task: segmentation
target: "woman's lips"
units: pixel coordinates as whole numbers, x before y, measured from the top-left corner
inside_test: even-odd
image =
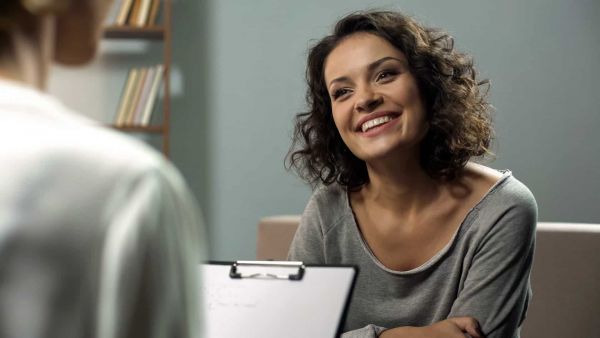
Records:
[[[362,124],[361,128],[362,132],[366,132],[366,131],[376,127],[384,124],[392,120],[393,118],[392,116],[388,115],[380,117],[373,119],[372,119]]]
[[[400,116],[401,114],[397,112],[386,111],[377,112],[371,113],[367,115],[360,119],[356,126],[355,131],[360,132],[365,132],[372,128],[376,127],[382,124],[388,123],[392,120]]]
[[[357,126],[356,131],[362,134],[366,134],[375,129],[380,129],[384,126],[389,124],[398,118],[401,114],[394,112],[376,112],[362,118]]]

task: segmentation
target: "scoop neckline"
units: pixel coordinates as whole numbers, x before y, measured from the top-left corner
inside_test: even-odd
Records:
[[[489,196],[499,189],[499,187],[511,177],[512,177],[512,171],[505,169],[500,171],[502,175],[471,209],[467,212],[465,216],[446,245],[425,262],[419,266],[409,270],[396,270],[386,267],[376,256],[371,249],[364,237],[362,232],[359,227],[353,210],[350,204],[349,192],[347,188],[344,194],[346,210],[352,220],[352,227],[361,245],[373,263],[381,269],[388,273],[400,276],[413,275],[424,271],[428,269],[436,263],[448,252],[450,248],[455,242],[458,235],[464,227],[467,220],[471,218],[471,216]]]

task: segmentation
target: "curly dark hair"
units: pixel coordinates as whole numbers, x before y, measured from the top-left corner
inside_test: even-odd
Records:
[[[479,81],[471,57],[454,49],[452,37],[441,30],[422,26],[410,17],[398,12],[384,11],[355,12],[341,19],[336,25],[332,35],[326,36],[309,50],[306,75],[308,87],[306,99],[310,110],[296,115],[294,137],[286,162],[287,169],[294,168],[302,178],[313,185],[320,183],[328,185],[334,182],[353,190],[368,182],[368,174],[365,162],[355,156],[344,143],[334,123],[331,104],[324,78],[324,64],[328,55],[343,39],[355,33],[366,32],[383,38],[405,54],[411,72],[415,77],[425,105],[429,129],[420,146],[421,165],[432,178],[443,180],[454,180],[470,158],[491,154],[489,149],[493,136],[489,104],[487,100],[489,80]]]

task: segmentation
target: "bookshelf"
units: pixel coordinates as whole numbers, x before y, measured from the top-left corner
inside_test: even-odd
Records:
[[[170,78],[172,55],[172,33],[171,29],[172,0],[157,0],[159,3],[159,11],[161,12],[162,22],[148,26],[140,26],[118,25],[112,24],[105,27],[103,39],[124,39],[139,40],[158,41],[162,42],[163,50],[162,60],[163,66],[162,87],[163,91],[162,112],[161,124],[157,125],[140,126],[134,125],[117,125],[114,123],[110,125],[113,128],[125,132],[156,134],[162,138],[162,152],[167,159],[170,154],[170,119],[171,115]],[[122,2],[115,1],[114,6],[120,6]]]

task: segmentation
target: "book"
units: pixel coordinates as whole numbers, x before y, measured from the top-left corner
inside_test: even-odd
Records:
[[[134,0],[122,0],[120,4],[120,6],[117,17],[116,16],[115,25],[121,26],[126,24],[128,18],[131,11],[131,8]]]
[[[106,17],[104,22],[105,26],[109,26],[114,25],[117,19],[120,9],[123,0],[116,0],[112,5]]]
[[[130,105],[133,88],[137,79],[138,73],[137,69],[134,68],[129,71],[121,96],[120,103],[116,116],[115,126],[121,127],[125,125],[125,119],[127,110]]]
[[[149,95],[145,103],[145,106],[142,114],[141,125],[143,126],[147,126],[150,124],[152,112],[153,112],[159,88],[163,78],[165,69],[163,65],[157,65],[154,73],[154,77],[152,80],[152,85],[150,89]]]
[[[131,11],[130,15],[127,21],[127,25],[130,26],[134,26],[135,21],[136,21],[139,14],[140,9],[142,0],[132,0],[132,4]]]
[[[146,80],[148,69],[146,66],[141,69],[133,91],[132,98],[132,102],[127,112],[125,124],[129,126],[133,125],[135,120],[135,114],[137,107],[140,103],[139,104],[142,89]]]
[[[151,0],[141,0],[140,8],[135,22],[134,23],[135,26],[142,27],[147,26],[148,21],[151,7]]]
[[[132,118],[132,125],[141,125],[142,115],[147,101],[149,96],[152,85],[154,74],[156,71],[156,67],[149,67],[145,77],[141,85],[141,89],[140,93],[141,93],[137,104],[134,109],[134,112]]]
[[[158,14],[160,6],[160,0],[152,0],[152,2],[149,16],[147,24],[149,26],[156,26],[157,22]]]

